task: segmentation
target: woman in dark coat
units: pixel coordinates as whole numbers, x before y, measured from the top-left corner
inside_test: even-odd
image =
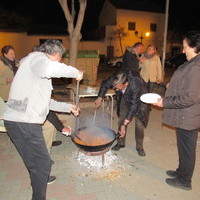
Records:
[[[173,177],[166,179],[167,184],[171,185],[171,186],[187,190],[191,190],[191,181],[195,165],[196,153],[196,146],[198,135],[198,130],[200,127],[200,90],[199,92],[200,81],[200,32],[190,32],[183,38],[183,53],[186,53],[187,61],[178,68],[171,79],[169,86],[163,99],[159,99],[155,105],[160,107],[164,107],[163,123],[167,124],[171,126],[176,127],[177,141],[179,159],[179,163],[178,168],[174,171],[170,170],[166,172],[168,176]]]

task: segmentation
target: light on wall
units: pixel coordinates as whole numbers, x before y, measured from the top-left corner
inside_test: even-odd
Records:
[[[150,36],[150,32],[145,32],[144,36],[142,31],[139,35],[139,32],[137,30],[133,33],[135,33],[135,36],[141,40],[141,44],[143,40],[143,39]]]

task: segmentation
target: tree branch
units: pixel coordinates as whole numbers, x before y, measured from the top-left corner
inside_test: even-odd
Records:
[[[75,4],[74,0],[71,0],[71,14],[74,20],[76,12],[75,11]]]
[[[74,19],[70,13],[67,2],[67,0],[58,0],[63,11],[66,19],[68,23],[68,31],[70,36],[74,35],[73,34],[74,28]]]
[[[81,30],[82,25],[84,18],[86,8],[87,4],[87,0],[79,0],[80,6],[78,17],[77,22],[75,28],[75,34],[79,34]]]

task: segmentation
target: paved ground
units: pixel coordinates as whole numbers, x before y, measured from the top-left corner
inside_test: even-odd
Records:
[[[145,136],[144,145],[146,153],[146,157],[139,157],[135,149],[134,132],[134,122],[129,126],[128,133],[127,144],[125,148],[116,153],[109,151],[106,155],[104,168],[101,168],[102,164],[101,156],[90,158],[87,162],[84,160],[89,158],[78,153],[78,149],[70,139],[58,133],[56,138],[63,141],[62,145],[52,148],[51,156],[55,163],[52,167],[52,175],[56,175],[58,179],[54,184],[48,186],[47,195],[47,200],[180,200],[198,200],[200,196],[200,192],[199,188],[200,184],[200,137],[198,141],[196,166],[194,173],[192,185],[193,187],[192,191],[186,191],[179,189],[172,188],[165,183],[166,176],[165,171],[169,169],[175,169],[177,166],[177,153],[175,135],[174,130],[163,126],[161,126],[162,110],[158,110],[153,108],[150,115],[149,125],[145,132]],[[29,176],[19,155],[6,133],[0,133],[0,200],[31,200],[31,190]],[[94,110],[93,106],[83,110],[80,119],[80,127],[84,125],[85,116],[91,121],[93,116]],[[117,117],[115,115],[114,120],[113,130],[117,131]],[[105,115],[103,119],[109,121],[109,116]]]
[[[78,160],[81,154],[77,157],[78,153],[77,148],[70,138],[65,137],[58,133],[57,138],[63,141],[62,145],[52,148],[51,156],[55,163],[52,167],[52,174],[57,176],[58,180],[53,184],[48,186],[47,195],[47,200],[123,200],[179,200],[195,200],[199,199],[200,193],[199,187],[200,183],[200,161],[199,157],[200,143],[198,143],[197,152],[197,158],[196,167],[194,172],[193,185],[192,191],[186,191],[170,187],[165,182],[166,177],[165,172],[168,169],[175,169],[177,165],[177,151],[174,130],[161,126],[161,119],[162,111],[154,109],[151,112],[149,125],[145,132],[145,137],[144,144],[147,156],[143,158],[138,156],[135,147],[134,135],[133,131],[134,127],[133,123],[129,126],[127,146],[118,152],[109,152],[105,159],[105,163],[110,162],[110,165],[105,164],[105,168],[102,169],[98,166],[102,166],[101,157],[94,157],[97,167],[88,162]],[[0,199],[3,200],[31,200],[31,192],[29,176],[19,155],[12,143],[8,138],[6,133],[0,133],[0,140]],[[115,115],[113,130],[117,130],[117,119]],[[91,115],[87,117],[92,117],[92,110]]]

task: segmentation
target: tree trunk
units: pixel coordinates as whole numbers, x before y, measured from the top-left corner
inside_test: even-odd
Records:
[[[80,40],[79,38],[71,38],[70,41],[69,46],[70,44],[69,55],[69,65],[76,67],[77,63],[77,58],[78,48]]]
[[[70,45],[69,50],[69,64],[73,66],[74,67],[76,67],[77,61],[77,56],[79,43],[82,37],[81,33],[80,33],[84,17],[87,4],[87,0],[79,0],[80,7],[76,24],[75,28],[74,25],[74,6],[73,2],[75,1],[72,1],[72,6],[73,6],[72,10],[72,14],[71,15],[68,7],[67,0],[58,0],[64,13],[66,19],[68,23],[69,42]]]

